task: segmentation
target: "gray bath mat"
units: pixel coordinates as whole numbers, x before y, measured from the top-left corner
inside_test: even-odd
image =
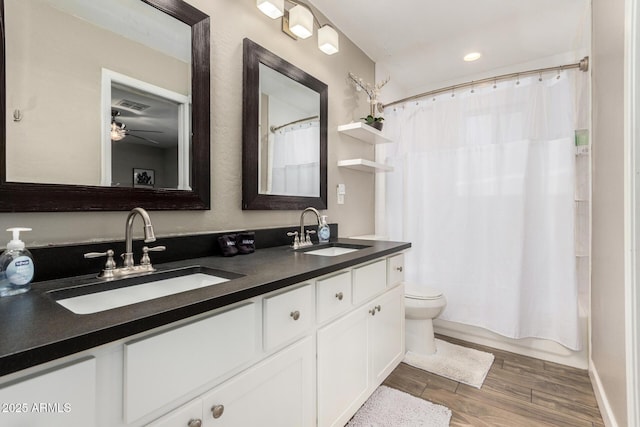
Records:
[[[448,427],[452,415],[451,410],[442,405],[438,405],[397,390],[384,386],[379,386],[349,422],[346,427]]]
[[[426,356],[408,352],[405,356],[403,362],[413,366],[436,374],[480,389],[493,362],[494,358],[493,354],[452,344],[442,340],[436,339],[436,354]]]

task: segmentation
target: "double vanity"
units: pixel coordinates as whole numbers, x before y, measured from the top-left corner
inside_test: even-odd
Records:
[[[0,300],[0,322],[6,326],[0,346],[0,424],[41,426],[215,426],[219,425],[342,426],[404,357],[403,251],[411,247],[408,243],[340,239],[296,251],[285,245],[259,249],[253,254],[228,258],[213,256],[157,264],[155,274],[110,281],[97,281],[94,274],[36,283],[30,293]],[[162,295],[153,294],[154,287],[161,288]]]
[[[33,249],[37,278],[30,293],[0,299],[0,426],[56,427],[187,426],[342,426],[404,356],[403,252],[410,243],[342,239],[293,250],[286,230],[256,230],[256,252],[227,258],[219,256],[215,234],[165,238],[153,248],[132,243],[128,220],[126,246],[97,243]],[[211,206],[211,104],[211,24],[209,16],[185,1],[133,0],[119,2],[130,11],[93,13],[97,17],[117,16],[111,54],[78,56],[77,43],[99,38],[101,51],[107,48],[103,22],[93,29],[77,10],[64,14],[67,1],[53,2],[50,14],[18,0],[0,2],[0,19],[12,37],[0,36],[6,45],[7,84],[1,82],[0,101],[15,109],[12,123],[1,116],[0,163],[8,167],[0,181],[0,212],[84,212],[128,210],[136,206],[159,210],[208,210]],[[246,38],[224,48],[243,53],[242,164],[243,210],[327,209],[328,85]],[[142,164],[120,164],[109,157],[113,147],[148,138],[114,139],[109,129],[136,133],[132,114],[114,104],[113,93],[130,83],[137,90],[161,77],[162,87],[191,98],[191,106],[180,113],[181,124],[190,121],[191,138],[169,164],[186,183],[163,187],[157,170],[158,186],[136,180],[137,174],[154,172],[151,153]],[[301,179],[284,180],[278,188],[281,169],[265,167],[279,163],[260,140],[259,129],[271,129],[271,137],[302,120],[317,131],[309,142],[313,168],[304,191],[294,191]],[[150,18],[144,34],[187,33],[183,48],[190,60],[183,64],[192,84],[183,92],[173,87],[174,80],[157,57],[159,50],[137,54],[138,42],[119,47],[121,16],[130,16],[138,31],[140,18]],[[16,42],[29,41],[46,51],[47,41],[69,49],[66,57],[57,48],[50,61],[23,64],[11,59],[28,50]],[[296,92],[275,90],[280,86],[308,92],[308,106],[285,118],[278,106]],[[59,131],[59,111],[75,111],[73,138]],[[47,100],[65,98],[73,105],[46,110]],[[22,30],[40,28],[45,41],[20,36]],[[65,88],[65,97],[52,96],[38,87]],[[281,121],[271,123],[259,114],[259,105]],[[41,125],[28,127],[21,117],[25,111]],[[113,256],[125,250],[125,266],[116,267]],[[310,238],[301,221],[298,244]],[[273,92],[262,91],[269,76],[273,77]],[[73,180],[52,174],[73,169]],[[66,72],[72,62],[78,71],[70,81]],[[121,51],[142,59],[121,61]],[[29,166],[37,151],[46,159]],[[130,70],[126,76],[114,73],[123,68]],[[164,132],[144,127],[137,132]],[[22,148],[25,157],[10,157]],[[146,143],[145,151],[154,152],[153,144]],[[34,171],[36,176],[22,176],[23,171]],[[54,84],[59,73],[65,84]],[[98,80],[103,85],[87,91]],[[88,33],[73,31],[81,25]]]

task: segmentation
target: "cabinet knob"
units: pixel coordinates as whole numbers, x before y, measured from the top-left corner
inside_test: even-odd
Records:
[[[381,305],[378,305],[374,307],[374,310],[378,309],[377,310],[379,313],[381,310]]]
[[[198,419],[192,419],[188,422],[187,427],[202,427],[202,420]]]
[[[337,293],[336,293],[335,297],[339,300],[341,300],[339,301],[343,300],[343,293],[341,292]]]
[[[300,312],[297,310],[292,312],[291,311],[290,316],[294,319],[292,320],[297,321],[300,317]]]
[[[224,405],[216,405],[211,408],[212,416],[216,419],[222,416],[224,412]]]
[[[374,307],[373,309],[369,310],[369,313],[373,316],[375,316],[376,310]]]
[[[397,268],[396,266],[396,270],[400,272],[401,272],[403,271],[403,267],[402,266],[398,266]]]

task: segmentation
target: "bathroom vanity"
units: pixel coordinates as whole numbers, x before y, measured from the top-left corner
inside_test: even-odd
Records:
[[[156,265],[160,271],[195,266],[233,273],[233,278],[221,283],[139,303],[85,315],[75,314],[58,304],[52,296],[62,288],[81,285],[95,279],[86,277],[37,283],[29,294],[0,300],[0,322],[17,325],[0,344],[0,411],[0,425],[10,425],[18,420],[32,426],[215,426],[219,425],[238,426],[342,426],[404,357],[403,251],[411,246],[407,243],[337,239],[333,246],[353,246],[359,249],[331,256],[313,255],[282,246],[262,249],[251,255],[230,258],[207,257]]]

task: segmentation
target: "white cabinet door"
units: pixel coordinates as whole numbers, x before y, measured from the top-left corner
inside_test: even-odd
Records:
[[[15,427],[74,427],[95,426],[96,362],[93,357],[49,372],[40,374],[0,388],[0,425]]]
[[[369,340],[369,349],[371,376],[372,384],[370,389],[374,389],[381,384],[384,380],[400,362],[404,355],[404,306],[403,302],[404,292],[404,286],[398,286],[367,305],[370,310],[375,310],[375,315],[370,315]]]
[[[317,336],[318,350],[317,362],[318,406],[318,427],[343,426],[353,415],[371,393],[402,360],[404,353],[404,288],[401,284],[382,295],[332,323],[318,330]]]
[[[317,335],[318,426],[343,426],[355,412],[365,399],[368,386],[367,326],[368,314],[364,306],[330,324],[318,330]]]
[[[232,426],[250,427],[254,426],[303,427],[315,425],[315,399],[314,366],[315,354],[312,337],[307,337],[277,353],[273,356],[229,380],[203,396],[203,426],[217,427]]]

